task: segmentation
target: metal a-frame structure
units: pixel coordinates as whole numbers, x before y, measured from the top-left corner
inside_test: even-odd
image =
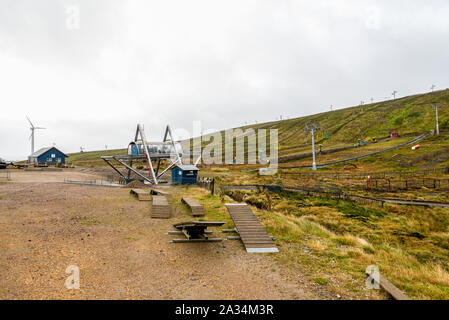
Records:
[[[143,125],[138,124],[137,127],[134,141],[129,144],[127,156],[102,156],[101,158],[118,173],[123,180],[128,183],[128,182],[132,181],[131,176],[132,173],[151,184],[157,185],[161,182],[160,178],[170,169],[177,165],[182,165],[182,158],[177,149],[175,141],[172,134],[171,128],[167,125],[164,136],[163,141],[158,143],[152,143],[147,141]],[[145,162],[148,166],[148,177],[143,174],[133,167],[133,163],[137,162]],[[114,166],[113,160],[124,166],[128,171],[126,176],[118,168]],[[167,168],[166,168],[159,173],[161,169],[161,162],[169,160],[170,162]],[[153,161],[157,162],[155,170],[154,168]]]

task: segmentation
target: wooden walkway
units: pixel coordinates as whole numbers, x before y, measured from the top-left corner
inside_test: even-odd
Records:
[[[190,198],[183,198],[182,201],[184,203],[188,206],[189,206],[192,212],[192,215],[195,217],[200,217],[205,216],[204,208],[203,207],[197,200]]]
[[[131,189],[130,192],[130,194],[135,195],[138,199],[140,201],[151,201],[151,195],[149,191],[142,189]]]
[[[153,196],[151,218],[158,219],[169,219],[171,214],[170,213],[170,207],[166,197],[164,196]]]
[[[279,252],[279,251],[272,239],[267,233],[265,229],[256,216],[255,216],[250,207],[245,204],[226,204],[226,207],[235,224],[236,230],[248,252],[253,253],[262,253]]]

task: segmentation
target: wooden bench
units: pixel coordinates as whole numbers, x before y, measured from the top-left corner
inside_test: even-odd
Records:
[[[131,189],[129,193],[137,197],[139,201],[151,201],[151,195],[147,190],[141,189]]]
[[[180,243],[203,242],[218,242],[222,241],[222,238],[209,238],[209,236],[212,232],[207,230],[208,227],[217,227],[221,226],[225,224],[225,222],[213,222],[197,221],[192,222],[188,222],[175,224],[174,227],[179,231],[169,231],[168,234],[171,235],[184,235],[186,239],[173,239],[172,242],[175,243]]]
[[[182,202],[188,206],[191,210],[194,217],[201,217],[205,216],[205,214],[203,206],[196,200],[192,198],[182,198]]]
[[[237,232],[248,253],[264,253],[279,252],[277,247],[272,238],[267,233],[265,229],[253,212],[246,204],[226,204],[226,207],[230,215],[234,222],[235,228],[235,232]]]
[[[170,207],[166,197],[164,196],[153,196],[151,218],[158,219],[169,219],[171,214],[170,213]]]
[[[168,192],[160,189],[151,189],[150,191],[151,195],[155,195],[162,196],[166,197],[168,199],[172,199],[172,195]]]

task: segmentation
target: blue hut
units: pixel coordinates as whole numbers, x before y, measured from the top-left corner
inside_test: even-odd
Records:
[[[172,182],[174,183],[185,184],[196,184],[197,182],[197,178],[199,169],[196,166],[192,165],[178,165],[172,169]]]
[[[46,148],[42,148],[30,155],[28,159],[30,164],[43,164],[52,165],[61,164],[65,164],[66,160],[68,156],[55,147],[50,147]]]

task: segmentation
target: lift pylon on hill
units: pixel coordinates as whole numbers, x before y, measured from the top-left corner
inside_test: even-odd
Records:
[[[128,146],[128,155],[124,156],[102,156],[101,158],[118,173],[123,180],[127,183],[136,179],[131,179],[132,173],[151,184],[157,185],[161,182],[160,178],[176,165],[182,165],[182,156],[183,152],[181,144],[175,142],[170,128],[167,124],[164,137],[162,142],[148,142],[142,125],[138,124],[134,140]],[[148,177],[132,166],[137,163],[145,163],[148,167]],[[114,161],[127,168],[127,176],[114,165]],[[162,170],[162,161],[169,161],[168,166]]]

